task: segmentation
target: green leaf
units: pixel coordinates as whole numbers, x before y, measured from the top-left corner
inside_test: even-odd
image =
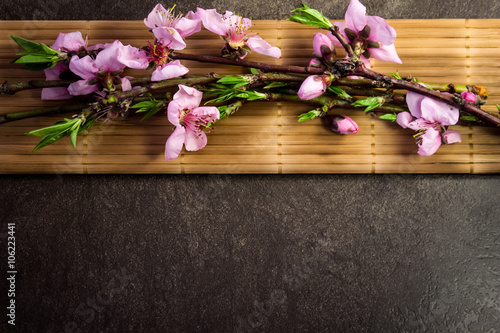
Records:
[[[79,119],[78,118],[70,120],[66,119],[65,118],[64,122],[58,123],[51,126],[31,131],[27,133],[26,134],[26,135],[35,136],[45,136],[52,133],[57,132],[65,131],[70,129]]]
[[[337,86],[331,86],[327,89],[334,94],[339,96],[343,98],[349,99],[352,97],[348,94],[344,91],[344,90]]]
[[[36,54],[27,54],[20,57],[13,62],[15,63],[19,63],[23,64],[30,63],[49,63],[49,67],[52,62],[52,56]]]
[[[500,105],[498,104],[496,104],[496,106],[499,112],[500,112]]]
[[[152,116],[158,112],[162,109],[163,109],[163,101],[159,101],[150,97],[150,101],[144,101],[136,104],[130,107],[131,108],[136,108],[140,109],[136,111],[136,113],[147,112],[141,119],[141,121],[146,119]]]
[[[68,131],[64,131],[60,132],[55,132],[51,134],[44,136],[38,144],[33,150],[33,152],[34,152],[57,141],[63,137],[67,135]]]
[[[26,51],[30,52],[34,52],[39,50],[40,46],[39,44],[28,40],[21,37],[15,36],[11,36],[12,39],[22,48]]]
[[[313,119],[317,117],[321,114],[321,111],[316,109],[317,110],[312,110],[306,113],[304,113],[300,115],[299,116],[298,122],[302,122]]]
[[[250,68],[250,72],[255,75],[261,74],[260,73],[257,69],[253,68]]]
[[[379,116],[379,119],[388,120],[393,121],[391,122],[395,122],[397,119],[397,115],[394,113],[390,114],[386,114]]]
[[[70,139],[72,144],[74,148],[76,148],[76,144],[77,136],[79,132],[79,129],[81,122],[82,121],[78,122],[76,128],[72,127],[75,128],[71,130]]]
[[[236,94],[235,97],[247,99],[249,101],[251,101],[260,99],[264,99],[268,96],[266,94],[258,92],[252,91],[244,91]]]
[[[468,115],[470,116],[462,116],[461,115],[460,120],[474,122],[476,122],[480,120],[477,117],[473,116]]]
[[[40,43],[40,45],[45,52],[46,54],[57,55],[59,54],[59,52],[53,49],[42,43]]]
[[[355,101],[357,102],[352,103],[352,105],[357,107],[366,106],[365,110],[364,111],[366,112],[376,108],[380,106],[384,103],[384,99],[381,97],[369,97],[371,98],[362,99]]]
[[[263,89],[269,89],[283,87],[287,86],[288,84],[285,82],[274,81],[266,85]]]
[[[292,13],[296,13],[294,15],[286,19],[286,20],[307,25],[324,29],[328,29],[333,26],[330,22],[322,13],[303,4],[301,4],[303,8],[298,8],[292,11]]]
[[[401,80],[402,78],[397,71],[396,73],[391,72],[389,73],[395,78]]]
[[[240,84],[244,83],[244,85],[249,84],[249,83],[246,78],[243,77],[238,75],[228,75],[218,80],[217,83],[231,85]]]
[[[28,64],[36,64],[34,65],[27,65],[23,66],[23,69],[34,70],[42,70],[46,68],[55,66],[62,59],[58,56],[60,52],[53,49],[42,43],[36,43],[17,36],[12,36],[13,40],[25,51],[16,55],[21,56],[13,62],[15,63]]]

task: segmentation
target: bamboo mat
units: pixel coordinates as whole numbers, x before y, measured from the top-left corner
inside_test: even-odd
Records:
[[[360,111],[342,110],[337,113],[350,115],[361,127],[356,135],[335,135],[324,128],[320,119],[298,123],[297,116],[313,108],[307,105],[299,104],[255,102],[245,106],[236,114],[218,123],[208,136],[208,146],[197,152],[182,152],[178,159],[165,163],[164,158],[164,144],[173,129],[163,113],[141,122],[137,115],[109,122],[104,122],[79,137],[77,148],[72,147],[68,137],[34,153],[31,152],[40,138],[24,136],[24,132],[50,125],[68,115],[58,115],[29,119],[0,125],[0,173],[46,173],[55,174],[80,173],[326,173],[500,173],[500,130],[476,126],[452,127],[462,133],[462,143],[444,146],[432,157],[419,157],[413,136],[414,132],[390,122],[376,119]],[[372,61],[373,69],[387,74],[397,70],[402,75],[412,75],[425,82],[487,85],[490,96],[484,110],[496,112],[495,104],[500,104],[500,20],[393,20],[388,22],[397,29],[396,49],[403,61],[403,65]],[[88,36],[90,45],[119,39],[125,44],[141,46],[153,38],[141,21],[0,21],[0,80],[17,80],[44,79],[43,73],[20,70],[20,66],[9,64],[20,50],[10,39],[11,34],[51,45],[60,32],[80,31]],[[306,65],[312,56],[312,34],[319,30],[284,21],[255,21],[253,30],[273,45],[282,48],[282,59],[277,59],[251,54],[246,59],[289,65]],[[0,96],[0,114],[59,104],[55,102],[40,101],[40,90],[27,90],[12,96]],[[188,47],[184,52],[201,52],[212,55],[218,55],[223,42],[211,33],[204,30],[188,38]],[[185,61],[185,65],[191,69],[190,74],[204,75],[209,72],[226,73],[248,73],[246,69]],[[131,75],[140,73],[132,70]]]

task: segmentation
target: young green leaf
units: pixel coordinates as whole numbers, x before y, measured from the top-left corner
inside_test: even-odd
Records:
[[[369,97],[371,98],[362,99],[355,101],[357,102],[352,103],[353,106],[361,107],[362,106],[366,106],[365,110],[363,111],[367,112],[376,108],[380,106],[384,103],[384,99],[381,97]]]
[[[42,43],[36,43],[20,37],[12,36],[13,40],[26,52],[24,52],[17,54],[21,57],[12,62],[16,63],[27,64],[22,68],[32,70],[42,70],[49,67],[53,66],[63,59],[58,57],[59,53],[60,52],[53,49]],[[29,64],[36,64],[34,65],[27,65]]]
[[[496,104],[496,106],[499,112],[500,112],[500,105],[498,104]]]
[[[38,144],[33,150],[33,152],[34,152],[57,141],[68,134],[67,130],[62,132],[55,132],[51,134],[44,136]]]
[[[401,80],[402,78],[397,71],[396,73],[391,72],[389,73],[395,78]]]
[[[261,73],[256,69],[254,68],[250,68],[251,75],[252,74],[257,75]]]
[[[158,112],[162,109],[163,109],[163,101],[159,101],[150,97],[150,101],[144,101],[136,104],[130,107],[131,108],[135,108],[140,109],[136,111],[136,113],[147,112],[141,119],[141,121],[146,119],[152,116]]]
[[[269,89],[282,87],[286,87],[287,85],[287,83],[285,82],[273,81],[275,82],[272,82],[263,87],[263,89]]]
[[[334,94],[346,99],[350,99],[352,97],[344,91],[344,90],[337,86],[331,86],[327,89]]]
[[[397,120],[397,116],[394,112],[393,114],[386,114],[379,116],[379,119],[388,120],[393,121],[391,122],[395,122]]]
[[[297,8],[291,12],[296,14],[293,15],[285,20],[307,25],[324,29],[328,29],[333,26],[332,24],[322,13],[303,4],[301,4],[303,8]]]
[[[72,144],[74,148],[76,148],[76,144],[77,136],[79,132],[79,129],[81,122],[79,122],[74,130],[73,128],[70,135],[70,139]]]
[[[300,115],[299,116],[298,122],[302,122],[313,119],[321,115],[322,111],[315,109],[317,110],[312,110],[306,113],[304,113]]]
[[[71,120],[66,119],[65,118],[63,122],[57,123],[48,127],[43,128],[31,131],[27,133],[26,134],[26,135],[35,136],[45,136],[52,133],[57,132],[65,131],[70,129],[70,128],[80,119],[76,118]]]
[[[15,63],[19,63],[23,64],[32,63],[49,63],[49,67],[52,60],[53,62],[52,56],[45,55],[41,54],[27,54],[20,57],[13,62]]]
[[[218,80],[217,83],[221,84],[234,85],[242,84],[243,83],[245,85],[249,84],[249,83],[246,78],[243,77],[238,75],[231,75],[233,76],[228,75]]]
[[[460,120],[474,122],[480,121],[479,120],[477,117],[468,115],[469,116],[462,116],[461,115]]]

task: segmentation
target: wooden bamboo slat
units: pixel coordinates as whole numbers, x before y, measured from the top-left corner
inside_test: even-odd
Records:
[[[435,155],[428,157],[418,156],[411,130],[365,115],[362,111],[338,110],[338,114],[348,114],[360,125],[360,131],[355,135],[336,136],[323,126],[321,118],[299,124],[296,117],[312,108],[301,104],[256,102],[245,106],[235,115],[218,123],[208,135],[208,146],[197,152],[182,152],[178,159],[168,162],[164,162],[164,144],[173,129],[163,114],[141,122],[137,116],[101,123],[82,135],[75,150],[66,138],[35,153],[31,152],[40,138],[24,136],[27,131],[50,125],[68,115],[57,115],[27,119],[0,125],[0,173],[68,174],[73,173],[346,173],[500,173],[500,133],[498,129],[475,126],[453,127],[462,134],[462,143],[442,147]],[[488,104],[483,107],[487,111],[497,113],[495,105],[500,103],[500,20],[444,19],[440,20],[389,20],[397,31],[396,48],[403,61],[402,65],[372,60],[372,68],[385,74],[397,71],[403,75],[412,75],[425,82],[487,85],[489,93]],[[9,37],[15,35],[51,45],[60,32],[80,31],[89,38],[89,44],[108,42],[119,39],[125,44],[141,46],[153,37],[141,21],[0,21],[0,80],[15,80],[44,79],[44,73],[19,70],[19,66],[10,63],[20,49]],[[254,21],[254,32],[282,49],[281,60],[252,54],[247,59],[277,64],[306,66],[312,55],[312,34],[319,30],[285,21]],[[27,90],[12,96],[0,96],[0,114],[60,104],[58,102],[40,100],[40,90]],[[222,46],[220,38],[205,30],[188,37],[188,47],[184,52],[218,55]],[[192,75],[204,75],[209,72],[228,73],[248,73],[247,69],[185,61]],[[129,70],[129,75],[139,75],[140,71]],[[342,50],[337,50],[339,58],[345,54]]]

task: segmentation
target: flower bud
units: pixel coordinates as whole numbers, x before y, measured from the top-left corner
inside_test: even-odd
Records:
[[[306,78],[303,82],[298,92],[298,96],[303,100],[309,100],[319,96],[324,93],[331,83],[331,78],[327,75],[314,75]]]
[[[326,35],[322,33],[315,33],[313,36],[313,47],[314,53],[321,56],[321,57],[325,57],[331,55],[334,50],[334,46],[332,40]]]
[[[476,96],[475,94],[470,92],[465,92],[465,91],[461,93],[461,97],[465,100],[463,101],[475,103],[476,101]]]
[[[359,126],[351,118],[347,116],[335,115],[330,115],[325,117],[328,127],[334,132],[340,134],[355,134],[359,130]]]

